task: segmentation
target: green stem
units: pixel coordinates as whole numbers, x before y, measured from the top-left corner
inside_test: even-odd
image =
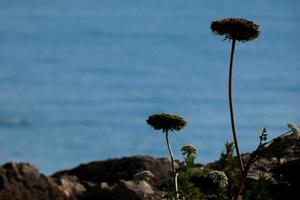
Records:
[[[231,53],[230,58],[229,74],[228,89],[229,101],[230,115],[232,132],[235,146],[236,152],[240,166],[240,168],[242,172],[244,171],[244,167],[240,152],[238,143],[236,130],[235,127],[234,113],[233,109],[232,90],[232,75],[233,67],[234,53],[236,41],[237,40],[233,38],[232,41]]]
[[[168,149],[169,154],[171,161],[172,173],[173,171],[175,185],[176,199],[179,200],[178,185],[177,177],[178,175],[176,172],[174,164],[174,158],[173,154],[169,140],[168,135],[168,131],[165,131],[165,137]]]

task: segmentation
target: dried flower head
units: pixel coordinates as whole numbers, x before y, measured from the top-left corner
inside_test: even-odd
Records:
[[[293,137],[296,137],[294,138],[299,139],[300,137],[300,130],[295,123],[288,123],[287,127],[288,125],[288,129],[289,127],[291,129]]]
[[[183,155],[190,154],[188,155],[195,154],[193,155],[197,154],[198,149],[193,145],[189,144],[188,145],[184,145],[181,149],[181,150],[183,154]]]
[[[226,175],[223,171],[219,171],[215,170],[209,173],[209,178],[212,179],[213,182],[218,185],[219,189],[219,190],[224,191],[227,189],[228,185],[228,179]]]
[[[138,183],[142,181],[144,181],[149,182],[154,176],[151,171],[145,170],[146,171],[142,171],[135,174],[133,180],[137,182]]]
[[[253,22],[245,19],[239,18],[225,18],[225,19],[214,21],[212,21],[211,26],[211,30],[216,34],[221,35],[225,35],[225,39],[229,38],[230,39],[236,39],[236,40],[244,42],[252,40],[258,37],[260,33],[259,30],[259,26]]]
[[[147,123],[151,126],[156,130],[161,130],[164,132],[166,132],[170,130],[172,131],[174,130],[178,131],[184,127],[186,126],[187,122],[182,118],[180,116],[167,114],[165,113],[159,113],[152,115],[147,119]]]

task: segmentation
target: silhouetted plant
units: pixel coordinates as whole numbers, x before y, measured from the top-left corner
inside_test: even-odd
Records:
[[[236,152],[239,162],[240,168],[243,173],[244,167],[242,159],[240,153],[235,125],[232,96],[232,74],[234,54],[236,40],[244,42],[252,40],[259,36],[260,33],[258,29],[258,25],[252,22],[245,19],[233,18],[227,18],[220,20],[211,22],[211,30],[216,34],[225,36],[225,40],[227,39],[232,40],[232,43],[230,57],[229,71],[228,90],[229,101],[230,115],[232,132],[235,146]]]
[[[283,137],[289,134],[291,134],[291,136],[295,139],[300,139],[300,130],[295,123],[291,123],[291,122],[287,124],[287,126],[290,130],[287,131],[283,133],[269,141],[264,143],[264,147],[265,146],[275,141],[277,141],[277,142],[282,139],[283,139]],[[286,142],[284,141],[280,142],[282,143]],[[282,145],[284,145],[283,143]]]
[[[265,129],[264,127],[259,137],[259,143],[256,149],[256,150],[251,153],[249,158],[246,164],[244,171],[242,171],[242,174],[238,184],[237,189],[234,196],[234,200],[238,200],[239,199],[245,184],[246,179],[251,166],[254,162],[260,158],[264,150],[266,145],[268,144],[267,139],[266,127]]]
[[[174,158],[170,142],[169,141],[169,136],[168,138],[169,131],[178,131],[187,125],[186,121],[182,118],[180,116],[167,114],[165,113],[159,113],[152,115],[150,115],[146,122],[156,130],[161,130],[165,134],[165,138],[168,149],[169,154],[171,161],[171,166],[174,178],[175,189],[176,199],[178,200],[179,198],[178,187],[178,183],[177,178],[178,174],[176,171],[174,164]]]
[[[225,39],[229,39],[236,40],[244,42],[252,40],[258,37],[260,33],[258,29],[260,27],[259,26],[251,21],[245,20],[247,19],[237,18],[226,18],[224,19],[212,22],[211,27],[212,31],[216,34],[225,36]]]

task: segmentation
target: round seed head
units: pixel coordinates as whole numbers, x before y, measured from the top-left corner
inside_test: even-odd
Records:
[[[188,145],[184,145],[181,149],[181,150],[184,155],[187,154],[191,155],[192,154],[197,154],[198,149],[193,145],[189,144]]]
[[[225,19],[214,21],[212,21],[211,25],[211,29],[213,33],[220,35],[224,35],[226,40],[227,38],[231,39],[236,39],[236,40],[244,42],[252,40],[258,37],[260,33],[258,25],[251,21],[245,20],[247,19],[237,18],[225,18]]]
[[[152,115],[147,119],[147,123],[151,126],[156,130],[161,130],[164,132],[171,130],[171,131],[175,130],[178,131],[184,127],[186,126],[187,122],[182,118],[180,116],[167,114],[165,113],[158,113],[153,115]]]

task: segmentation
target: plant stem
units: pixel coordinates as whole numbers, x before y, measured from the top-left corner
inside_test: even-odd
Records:
[[[231,53],[230,58],[229,74],[228,87],[229,103],[230,113],[231,125],[234,142],[235,146],[236,152],[240,166],[241,172],[245,171],[244,170],[244,167],[242,159],[240,153],[239,148],[236,131],[235,126],[234,113],[233,109],[232,90],[232,77],[233,65],[234,53],[236,41],[237,40],[233,38],[232,41]]]
[[[293,132],[291,129],[290,131],[288,131],[280,135],[266,143],[264,144],[266,145],[271,143],[275,141],[273,140],[275,140],[284,136]]]
[[[169,140],[168,135],[168,131],[165,131],[165,137],[168,149],[169,154],[171,161],[172,173],[173,171],[175,185],[176,199],[179,200],[178,185],[177,177],[178,175],[176,172],[174,164],[174,159],[173,154]]]
[[[243,172],[238,185],[236,192],[234,196],[234,200],[238,200],[241,199],[241,196],[240,196],[244,187],[247,177],[249,171],[252,164],[258,159],[259,155],[261,152],[262,147],[265,145],[260,142],[259,146],[257,148],[254,152],[252,152],[248,161]]]

